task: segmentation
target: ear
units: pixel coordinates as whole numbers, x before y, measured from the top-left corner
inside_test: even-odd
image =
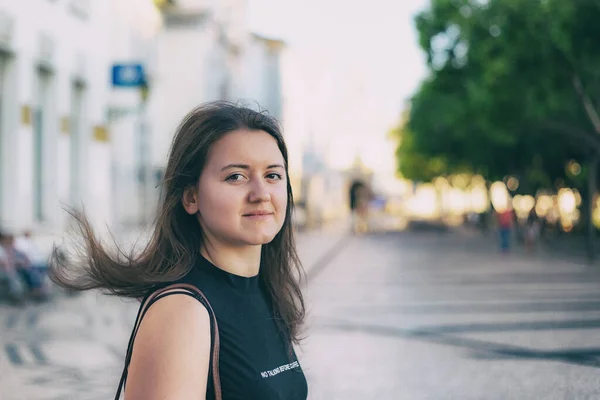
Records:
[[[182,198],[182,203],[184,208],[188,214],[192,215],[196,214],[199,210],[198,203],[197,191],[195,186],[191,186],[184,190]]]

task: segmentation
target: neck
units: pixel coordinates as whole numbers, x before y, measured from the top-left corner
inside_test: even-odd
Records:
[[[254,246],[234,247],[225,247],[221,245],[216,246],[206,240],[201,249],[201,255],[214,265],[223,270],[232,274],[245,277],[250,277],[258,275],[260,267],[261,255],[261,245]]]

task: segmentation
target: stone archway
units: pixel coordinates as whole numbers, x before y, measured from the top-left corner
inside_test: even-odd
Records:
[[[358,201],[358,197],[360,190],[365,188],[366,186],[365,182],[359,179],[354,179],[350,185],[348,193],[349,197],[349,206],[351,211],[355,211],[356,210]]]

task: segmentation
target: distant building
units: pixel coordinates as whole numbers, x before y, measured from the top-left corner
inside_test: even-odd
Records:
[[[168,151],[175,129],[184,116],[196,106],[208,101],[220,100],[239,101],[257,109],[266,110],[276,118],[281,119],[282,109],[281,79],[279,54],[284,45],[281,41],[250,33],[246,28],[246,2],[242,0],[218,0],[214,1],[192,0],[174,0],[162,9],[163,27],[157,36],[154,62],[150,68],[152,72],[150,95],[148,107],[148,123],[151,128],[153,169],[160,170],[166,165]]]
[[[155,167],[162,167],[166,164],[167,154],[175,129],[184,116],[195,107],[204,102],[216,100],[233,100],[239,83],[234,73],[240,46],[230,41],[225,34],[223,26],[215,18],[215,10],[178,7],[163,10],[163,28],[157,37],[156,56],[151,83],[151,90],[148,108],[148,121],[152,131],[152,162]]]
[[[285,45],[284,41],[266,37],[253,33],[248,36],[243,49],[244,65],[243,79],[244,83],[240,98],[257,102],[260,107],[267,110],[273,116],[281,122],[283,117],[283,96],[281,62],[281,55]]]

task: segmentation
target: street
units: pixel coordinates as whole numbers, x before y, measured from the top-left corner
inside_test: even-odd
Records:
[[[589,399],[600,398],[600,271],[592,267],[542,255],[497,254],[491,239],[468,233],[406,232],[348,237],[331,234],[302,236],[299,241],[300,254],[308,271],[306,338],[298,352],[309,383],[309,398],[313,400],[332,399]],[[111,398],[120,374],[123,354],[138,304],[88,293],[22,309],[2,305],[1,309],[0,400],[74,399],[91,400]]]
[[[354,238],[344,249],[309,285],[311,312],[304,351],[303,365],[310,384],[310,399],[600,399],[600,272],[586,266],[541,257],[537,261],[525,255],[498,255],[489,239],[449,234],[407,232]]]

